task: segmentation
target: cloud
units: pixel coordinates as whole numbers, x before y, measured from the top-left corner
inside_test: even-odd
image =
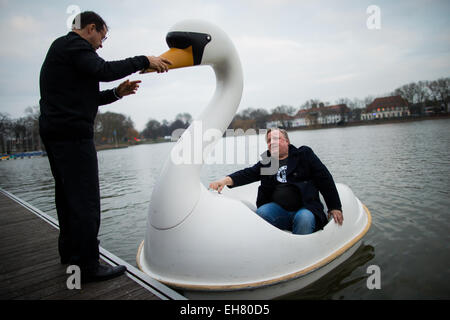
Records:
[[[0,29],[5,31],[0,34],[0,40],[3,44],[0,48],[0,57],[5,58],[5,57],[14,58],[29,58],[35,56],[37,51],[46,45],[42,43],[42,39],[46,38],[43,32],[44,28],[43,23],[36,18],[29,15],[12,15],[0,23]]]
[[[95,1],[79,0],[75,3],[83,10],[94,10],[102,15],[110,27],[107,43],[98,53],[106,60],[115,60],[141,54],[158,55],[167,50],[165,35],[171,26],[181,20],[193,18],[214,22],[230,35],[240,55],[244,73],[244,90],[240,110],[250,107],[271,109],[283,103],[297,107],[310,98],[317,98],[331,102],[340,97],[364,97],[368,95],[388,92],[403,84],[419,80],[430,80],[449,75],[450,69],[450,23],[446,14],[450,6],[447,1],[435,1],[431,4],[425,1],[379,2],[382,22],[380,30],[368,30],[366,25],[368,1],[354,2],[275,0],[216,1],[208,0],[179,1],[169,0],[162,2],[129,0]],[[0,35],[0,66],[2,73],[0,80],[0,111],[19,116],[28,105],[36,105],[39,99],[38,77],[41,64],[52,41],[66,32],[67,3],[10,1],[0,0],[0,27],[3,31]],[[129,115],[141,130],[149,118],[172,120],[178,112],[189,112],[194,116],[199,113],[214,91],[214,76],[210,68],[174,70],[164,75],[133,75],[127,78],[143,80],[138,94],[101,108]],[[105,89],[116,86],[120,81],[100,84]]]
[[[336,82],[339,82],[348,81],[353,79],[359,74],[355,73],[350,73],[348,74],[343,74],[335,76],[319,78],[316,81],[317,84],[328,84]]]
[[[7,26],[9,26],[12,32],[18,32],[24,34],[34,33],[38,28],[39,30],[40,25],[36,19],[30,16],[12,16],[7,23]]]

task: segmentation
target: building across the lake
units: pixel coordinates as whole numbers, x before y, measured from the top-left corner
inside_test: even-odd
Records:
[[[292,121],[294,117],[281,113],[277,113],[271,115],[266,123],[266,128],[272,128],[276,127],[283,128],[287,128],[292,127]]]
[[[450,112],[450,102],[443,102],[439,105],[435,103],[431,105],[425,105],[421,103],[415,104],[411,104],[399,95],[375,98],[365,109],[358,109],[350,110],[346,104],[341,104],[329,106],[325,106],[321,103],[319,107],[315,107],[300,110],[293,116],[285,114],[272,114],[266,123],[266,128],[278,127],[285,128],[297,128],[313,126],[318,126],[341,125],[350,122],[367,121],[383,119],[404,119],[413,116],[428,116],[442,114]]]
[[[266,124],[266,128],[277,127],[294,128],[315,125],[340,124],[349,120],[350,109],[344,104],[340,104],[338,105],[315,107],[308,109],[299,110],[295,116],[291,116],[283,114],[278,114],[272,115],[268,122]]]
[[[346,104],[338,104],[340,105],[335,105],[319,108],[318,116],[317,121],[320,124],[337,124],[345,122],[348,122],[349,118],[350,110]]]
[[[367,120],[382,119],[393,118],[406,117],[411,115],[408,105],[408,102],[399,95],[396,96],[391,96],[387,97],[377,98],[370,104],[366,107],[365,111],[361,113],[361,120]]]

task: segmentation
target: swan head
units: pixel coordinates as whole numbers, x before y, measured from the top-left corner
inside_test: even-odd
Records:
[[[209,65],[214,68],[225,64],[225,66],[232,56],[236,58],[237,54],[232,42],[223,30],[211,23],[199,20],[185,20],[174,25],[167,34],[166,41],[170,49],[160,56],[169,60],[172,64],[168,69],[172,69],[202,65]],[[143,73],[156,71],[152,69],[146,69]]]
[[[161,56],[171,61],[170,69],[206,65],[212,66],[216,79],[216,90],[210,101],[200,115],[185,131],[172,150],[171,159],[167,160],[163,168],[158,182],[153,189],[149,214],[149,221],[152,227],[161,230],[171,229],[185,220],[195,209],[201,195],[210,194],[202,193],[203,187],[200,180],[200,173],[203,162],[201,161],[206,149],[210,150],[222,135],[232,120],[235,114],[242,96],[243,84],[242,70],[238,54],[230,38],[219,28],[211,23],[197,20],[185,20],[174,25],[167,34],[166,41],[170,49]],[[180,159],[180,153],[190,159],[186,162],[172,161],[176,158]],[[211,142],[211,132],[214,132],[216,138],[210,143],[206,143],[205,137],[209,137]],[[177,197],[177,201],[173,201],[173,195],[182,195]],[[187,155],[194,155],[193,159]]]

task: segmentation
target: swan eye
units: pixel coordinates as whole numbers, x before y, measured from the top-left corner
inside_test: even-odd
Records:
[[[166,37],[166,41],[170,49],[171,48],[185,49],[192,45],[194,61],[194,65],[200,64],[205,46],[210,42],[212,38],[210,34],[191,32],[185,32],[176,31],[172,32],[169,32]]]

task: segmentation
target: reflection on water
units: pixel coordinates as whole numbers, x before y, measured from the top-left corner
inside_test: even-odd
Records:
[[[352,256],[343,263],[314,283],[298,291],[279,298],[280,299],[304,299],[308,300],[319,299],[329,299],[333,298],[345,289],[350,287],[355,288],[364,288],[365,286],[366,279],[369,275],[368,274],[364,275],[360,272],[356,272],[354,271],[359,268],[366,269],[369,264],[367,263],[375,257],[374,247],[369,245],[361,244],[360,246]],[[362,270],[364,274],[366,270]],[[352,274],[355,272],[356,275]]]
[[[346,262],[317,282],[287,297],[291,299],[311,298],[326,299],[389,299],[450,298],[450,286],[447,280],[450,275],[450,215],[450,119],[406,123],[290,132],[290,140],[295,146],[309,145],[330,170],[337,182],[348,184],[355,194],[369,209],[372,215],[372,226],[363,239],[364,245]],[[102,219],[99,237],[102,246],[131,264],[136,265],[135,258],[138,246],[144,237],[150,196],[165,160],[174,143],[153,144],[98,152],[101,191]],[[0,161],[0,186],[56,218],[53,183],[47,158]],[[246,164],[214,164],[204,166],[201,175],[201,180],[206,186],[209,182],[246,166]],[[371,264],[379,266],[381,271],[381,290],[370,290],[366,288],[367,268]],[[257,149],[250,145],[250,153]]]

